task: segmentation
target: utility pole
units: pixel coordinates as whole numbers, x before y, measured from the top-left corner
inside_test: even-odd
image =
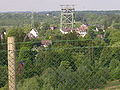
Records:
[[[74,21],[74,12],[73,11],[75,10],[74,6],[76,5],[61,5],[61,15],[60,26],[60,30],[63,30],[65,28],[69,28],[73,29]]]
[[[31,17],[31,27],[34,28],[34,12],[32,10]]]
[[[13,37],[8,37],[8,42],[7,40],[8,46],[8,80],[9,86],[9,90],[16,90],[16,60],[15,62],[16,58],[15,55],[16,57],[15,52],[15,38]]]

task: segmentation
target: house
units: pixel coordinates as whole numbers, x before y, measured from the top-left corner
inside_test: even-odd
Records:
[[[38,31],[36,29],[32,29],[29,33],[25,34],[27,35],[25,36],[23,41],[26,41],[27,38],[29,40],[34,39],[40,37],[38,35]]]
[[[49,47],[47,46],[52,45],[52,41],[50,40],[41,40],[41,46],[45,47]]]
[[[35,48],[32,49],[35,50],[36,50],[36,47],[40,47],[40,46],[47,47],[50,45],[52,45],[52,41],[50,40],[42,40],[39,42],[35,42],[34,41],[33,46],[35,46]]]
[[[50,16],[50,14],[46,14],[46,16]]]
[[[63,34],[67,34],[74,31],[73,30],[72,28],[62,28],[64,29],[60,29],[61,33]]]
[[[57,27],[53,26],[51,26],[50,29],[53,30],[57,29]]]
[[[99,30],[96,26],[95,30],[94,28],[93,31],[98,32],[99,32]]]
[[[0,34],[0,40],[3,40],[4,39],[6,34],[6,30],[3,30]]]
[[[75,32],[80,36],[85,37],[85,35],[86,35],[88,30],[88,26],[83,24],[78,28],[73,29],[71,28],[64,28],[59,30],[63,33],[61,34],[67,34],[74,31]]]
[[[87,31],[79,31],[78,34],[83,37],[85,37],[87,33]]]
[[[75,32],[79,35],[83,37],[85,37],[87,33],[88,29],[88,26],[83,24],[84,25],[82,25],[78,28],[75,29]]]
[[[104,35],[102,34],[98,34],[97,37],[101,39],[105,38],[104,37]]]
[[[38,31],[36,29],[32,29],[27,35],[29,38],[30,39],[38,38]]]

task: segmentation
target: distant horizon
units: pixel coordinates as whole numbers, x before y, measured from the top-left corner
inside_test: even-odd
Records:
[[[75,5],[76,12],[77,11],[103,11],[116,10],[120,10],[120,4],[119,6],[120,0],[1,0],[0,3],[0,12],[8,12],[29,11],[41,12],[44,11],[60,11],[60,5]]]
[[[29,11],[31,10],[26,11],[22,10],[24,11],[20,10],[21,11],[17,10],[19,11],[15,10],[17,11],[0,11],[0,13],[13,12],[54,12],[55,11],[60,12],[62,10],[50,10],[38,11],[31,11],[33,10]],[[120,10],[114,9],[110,9],[112,10],[74,10],[77,11],[120,11]]]

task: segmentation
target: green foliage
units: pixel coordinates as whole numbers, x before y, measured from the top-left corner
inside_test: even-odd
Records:
[[[30,24],[25,24],[24,26],[23,24],[22,30],[24,33],[28,33],[32,28]]]
[[[18,61],[18,63],[23,62],[24,64],[24,71],[21,72],[24,72],[24,77],[26,78],[34,76],[34,73],[32,72],[35,72],[35,68],[34,70],[35,64],[34,66],[35,59],[36,51],[32,51],[31,48],[32,47],[21,47],[19,54]]]
[[[113,30],[110,30],[108,38],[110,41],[110,43],[111,45],[115,43],[120,41],[120,34],[119,36],[120,32],[120,31],[115,29],[111,29]]]
[[[13,20],[11,24],[7,23],[3,22],[3,21],[3,18],[0,22],[1,23],[2,21],[2,25],[17,25],[19,21],[16,24],[16,20],[20,19],[24,22],[18,24],[22,25],[22,28],[19,27],[15,28],[10,28],[7,33],[7,37],[9,36],[13,36],[16,38],[17,53],[18,57],[17,58],[17,68],[21,61],[24,65],[22,71],[17,77],[17,88],[20,90],[81,90],[85,89],[86,90],[91,89],[100,88],[104,86],[108,80],[113,80],[120,79],[120,40],[119,21],[120,19],[118,15],[112,15],[114,13],[110,12],[106,12],[102,11],[100,12],[96,12],[92,11],[94,12],[77,12],[78,16],[77,15],[76,19],[79,23],[74,26],[77,27],[81,24],[81,22],[90,24],[93,25],[89,27],[88,33],[84,38],[82,37],[78,37],[75,32],[71,33],[65,35],[61,34],[59,30],[48,30],[51,25],[59,26],[59,20],[58,16],[59,12],[53,12],[55,13],[48,15],[50,16],[46,16],[46,13],[35,13],[35,21],[36,21],[34,26],[39,32],[39,34],[40,38],[38,39],[33,40],[30,42],[23,42],[26,33],[27,33],[31,30],[30,21],[30,13],[26,14],[6,14],[5,17],[9,20],[7,21],[11,21],[10,18],[15,18],[15,20]],[[0,57],[0,87],[4,87],[6,85],[7,73],[7,69],[5,65],[7,65],[6,52],[1,52],[0,55],[3,57]],[[52,40],[52,45],[47,47],[38,47],[34,46],[33,42],[41,42],[38,40],[44,40],[42,39]],[[101,24],[105,26],[106,31],[105,33],[101,32],[102,30],[99,32],[93,31],[95,30],[97,25],[101,25]],[[106,35],[104,39],[100,39],[96,36],[100,34],[105,35]],[[6,51],[6,46],[2,46],[2,44],[0,44],[0,50],[3,50],[4,47]],[[25,20],[21,19],[21,17],[21,16],[25,16],[23,15],[27,16]],[[111,26],[113,26],[113,28],[111,28],[107,29],[107,28]],[[17,42],[22,42],[22,44],[18,45],[20,44]],[[107,14],[105,13],[113,13],[111,14]],[[3,17],[1,16],[0,16],[1,19]],[[53,16],[55,15],[56,17]],[[40,23],[38,22],[41,21]]]
[[[50,28],[50,24],[48,23],[43,23],[42,26],[42,30],[48,30]]]
[[[70,62],[68,61],[62,61],[60,65],[60,67],[65,68],[63,69],[68,69],[70,66]]]
[[[110,71],[111,78],[112,80],[116,79],[120,79],[120,61],[116,59],[112,59],[109,66],[111,67],[109,67]]]
[[[114,23],[113,26],[113,28],[118,29],[120,30],[120,23]]]
[[[7,33],[7,37],[9,37],[14,36],[16,41],[18,42],[22,42],[24,40],[25,34],[22,28],[16,27],[18,28],[13,28],[9,29]]]
[[[64,68],[61,65],[58,69],[54,68],[49,68],[45,70],[41,77],[37,78],[34,77],[30,79],[24,80],[24,83],[23,81],[19,82],[18,87],[20,90],[24,89],[22,90],[28,90],[30,88],[32,90],[34,89],[35,90],[39,89],[44,90],[67,90],[65,89],[70,90],[78,90],[85,89],[96,88],[100,87],[106,83],[105,75],[106,77],[107,75],[105,70],[100,70],[95,72],[94,70],[94,72],[84,66],[80,67],[76,72],[72,72],[70,68],[66,69],[62,69]]]
[[[74,32],[72,33],[70,33],[63,36],[63,40],[77,40],[78,38],[76,33]]]
[[[85,65],[86,66],[80,66],[77,71],[76,73],[77,77],[76,78],[78,79],[78,83],[80,83],[76,85],[80,85],[78,87],[79,89],[78,90],[81,88],[85,89],[94,88],[98,88],[105,84],[107,80],[106,80],[105,76],[106,70],[104,73],[104,70],[100,70],[99,68],[93,68],[92,70]]]
[[[7,57],[7,52],[6,51],[2,51],[1,49],[0,53],[0,57],[1,55],[0,60],[0,65],[7,65],[7,60],[6,55]]]
[[[94,39],[96,36],[95,31],[94,31],[90,29],[88,33],[89,36],[90,34],[90,38],[86,38],[89,39]]]
[[[37,76],[35,77],[34,77],[27,79],[22,80],[17,84],[17,88],[20,90],[41,90],[43,85],[43,83],[42,79],[41,79]]]
[[[5,86],[7,82],[7,73],[8,75],[7,70],[7,66],[1,66],[0,64],[0,88]]]

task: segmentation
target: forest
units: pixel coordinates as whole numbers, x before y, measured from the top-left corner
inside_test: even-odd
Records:
[[[67,34],[62,34],[59,29],[60,25],[60,11],[52,11],[50,12],[33,12],[34,19],[33,22],[31,18],[32,12],[14,12],[0,13],[0,35],[2,35],[3,31],[6,31],[6,34],[0,37],[0,90],[7,90],[8,86],[7,69],[7,37],[14,36],[16,41],[15,40],[16,46],[16,64],[17,70],[16,75],[17,81],[17,89],[20,90],[78,90],[99,89],[103,88],[107,83],[111,81],[120,80],[120,11],[74,11],[75,21],[74,27],[80,27],[80,25],[84,24],[88,25],[88,29],[86,37],[77,36],[76,32],[71,32]],[[34,27],[38,32],[39,37],[31,39],[25,38],[26,34]],[[53,42],[50,44],[46,47],[41,46],[42,40],[48,40]],[[57,28],[53,30],[49,28],[53,26]],[[22,69],[18,66],[22,64]],[[97,27],[98,31],[95,31]]]

